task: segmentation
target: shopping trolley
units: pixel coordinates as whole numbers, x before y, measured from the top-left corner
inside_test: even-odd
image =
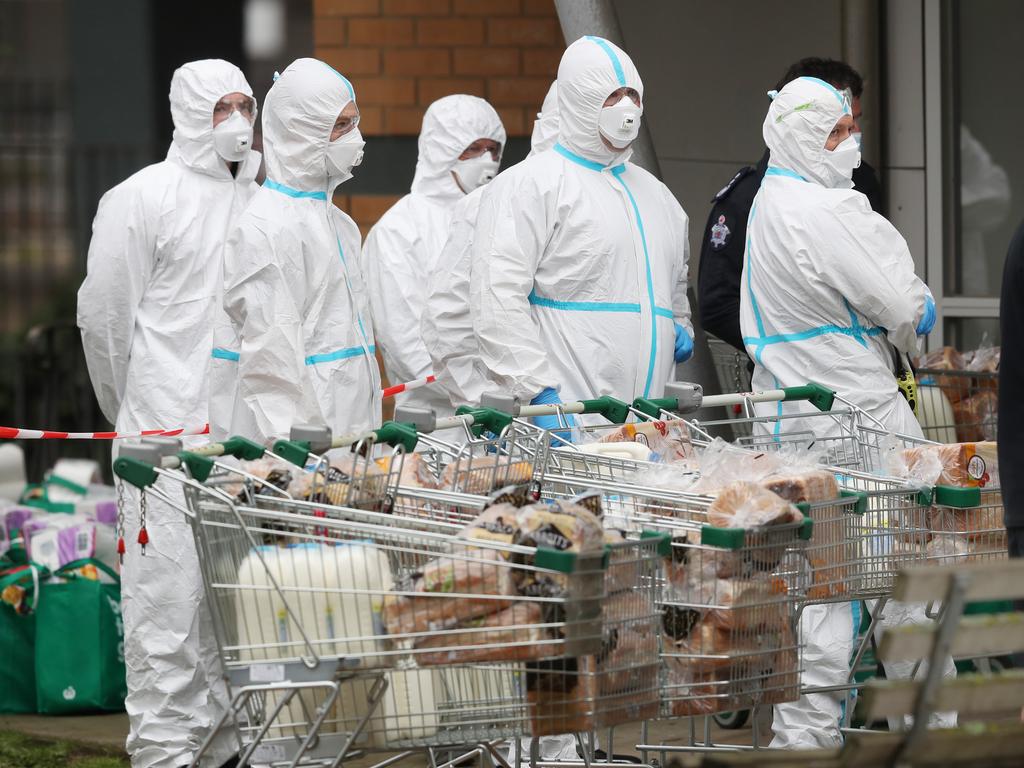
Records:
[[[114,468],[120,479],[174,504],[160,486],[169,482],[183,485],[222,656],[232,692],[232,707],[220,725],[234,729],[243,760],[276,765],[336,765],[361,752],[402,749],[412,753],[471,745],[500,761],[497,743],[516,736],[591,730],[640,717],[657,704],[657,639],[655,605],[664,537],[651,534],[579,554],[487,540],[460,540],[461,523],[394,513],[406,507],[406,490],[389,481],[400,476],[402,455],[415,434],[401,425],[387,425],[355,441],[360,453],[372,454],[373,440],[395,440],[383,482],[367,461],[345,479],[329,476],[333,461],[318,452],[340,441],[300,439],[279,442],[271,452],[239,439],[188,454],[167,443],[125,447]],[[220,452],[243,458],[280,460],[282,467],[310,471],[308,498],[294,499],[288,490],[214,458]],[[485,501],[464,493],[422,493],[414,503],[478,513]],[[331,504],[335,498],[361,501],[359,507]]]
[[[998,373],[964,370],[952,370],[921,368],[916,371],[918,386],[918,417],[925,437],[930,440],[943,443],[972,442],[997,439],[998,413]]]
[[[751,392],[751,362],[749,356],[726,342],[709,334],[707,338],[708,346],[715,369],[721,392]],[[749,425],[741,420],[731,424],[733,435],[737,438],[749,436]],[[728,411],[730,416],[741,418],[744,412],[739,405],[732,405]]]

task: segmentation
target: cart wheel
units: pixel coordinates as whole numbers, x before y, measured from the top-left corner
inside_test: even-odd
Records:
[[[720,727],[727,729],[740,729],[747,723],[749,716],[749,710],[740,710],[736,711],[719,713],[712,716],[714,720]]]

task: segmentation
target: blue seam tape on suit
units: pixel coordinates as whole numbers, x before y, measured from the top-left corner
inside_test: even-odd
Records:
[[[235,351],[219,348],[213,348],[211,356],[212,358],[226,360],[236,362],[239,360],[239,353]]]
[[[327,197],[325,191],[305,191],[297,190],[267,178],[264,182],[263,186],[267,188],[297,199],[312,199],[326,201]]]
[[[329,353],[312,355],[305,358],[306,365],[314,365],[357,357],[366,353],[367,349],[361,346],[342,349]],[[368,349],[370,354],[376,354],[375,346],[371,345]]]

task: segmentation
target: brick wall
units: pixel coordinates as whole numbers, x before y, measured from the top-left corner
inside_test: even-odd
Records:
[[[361,131],[366,135],[418,135],[424,109],[435,99],[451,93],[467,93],[484,97],[497,109],[510,136],[528,136],[545,93],[556,73],[564,43],[552,0],[314,0],[314,30],[315,54],[351,79],[356,87],[361,113]]]
[[[425,109],[432,101],[451,93],[466,93],[486,98],[499,113],[509,136],[529,136],[537,113],[555,73],[565,45],[552,0],[314,0],[314,55],[332,65],[354,83],[361,115],[360,130],[366,136],[417,136]],[[356,221],[364,238],[375,222],[398,199],[399,195],[347,195],[342,185],[333,201]],[[391,416],[391,402],[385,402],[385,419]]]

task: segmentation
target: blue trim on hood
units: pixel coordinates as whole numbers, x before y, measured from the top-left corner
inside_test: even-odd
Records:
[[[296,199],[312,199],[326,201],[327,196],[325,191],[303,191],[295,189],[279,183],[267,178],[264,182],[263,186]]]
[[[611,62],[620,87],[627,87],[624,71],[621,63],[617,55],[607,40],[596,36],[585,36],[587,40],[595,43],[606,53]]]
[[[351,101],[355,102],[356,100],[354,89],[350,81],[338,71],[325,62],[321,62],[333,73],[342,80],[349,92]]]
[[[574,163],[590,170],[600,172],[606,170],[610,170],[614,173],[621,173],[626,168],[623,164],[612,166],[605,166],[597,162],[589,160],[574,153],[565,147],[560,143],[556,143],[553,148],[557,153]]]

